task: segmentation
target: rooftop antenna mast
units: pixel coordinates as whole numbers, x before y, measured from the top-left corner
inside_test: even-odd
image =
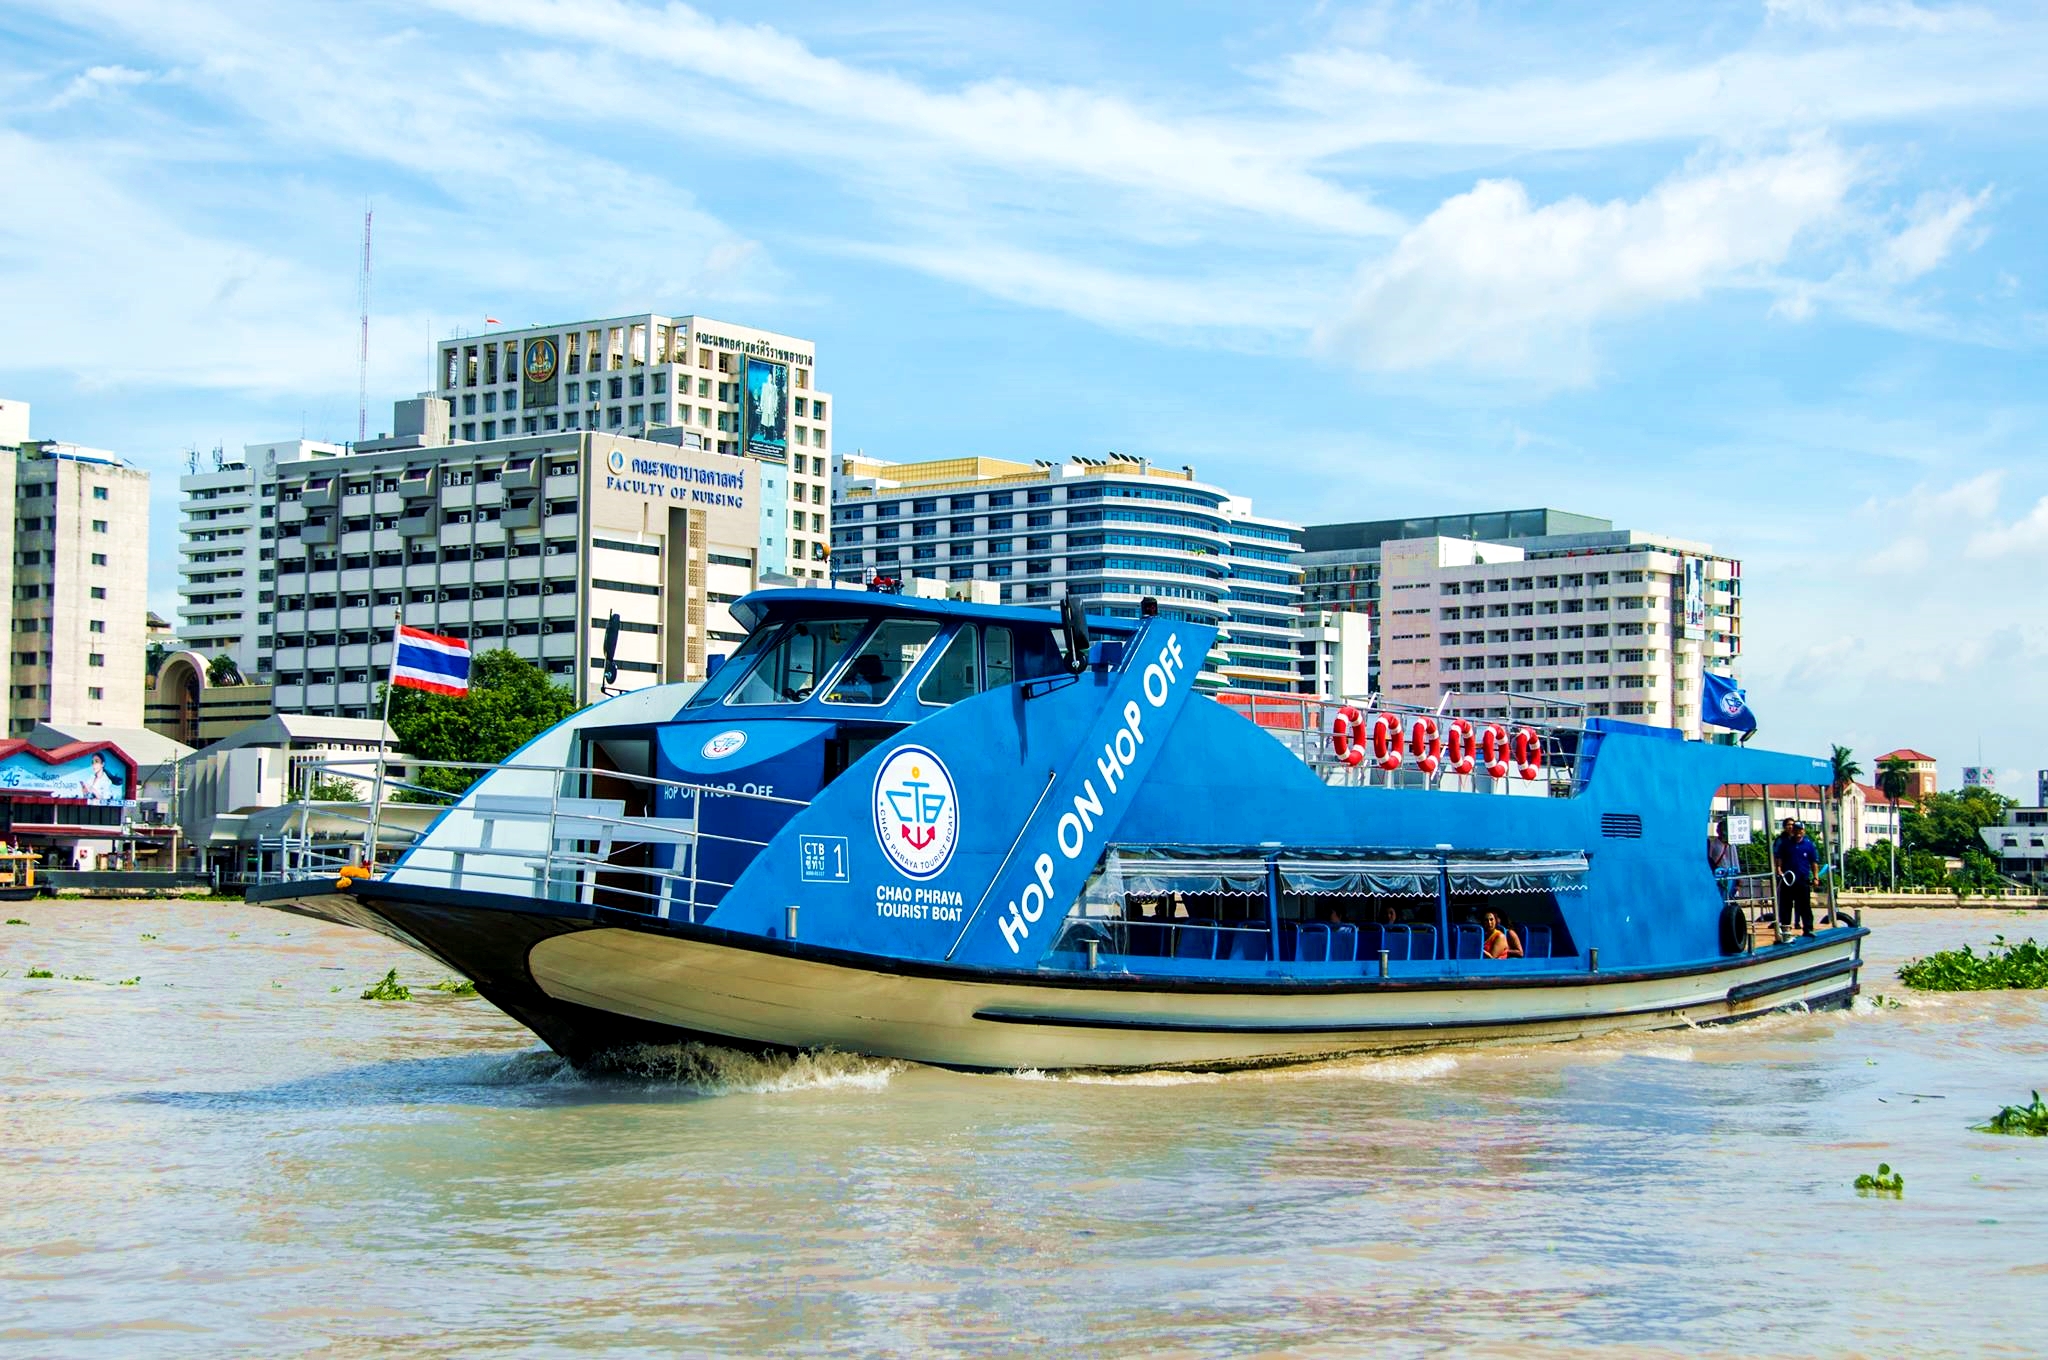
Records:
[[[369,354],[369,314],[371,279],[371,240],[372,214],[367,208],[364,217],[362,251],[358,285],[358,296],[360,320],[359,366],[358,443],[367,437],[367,369]]]

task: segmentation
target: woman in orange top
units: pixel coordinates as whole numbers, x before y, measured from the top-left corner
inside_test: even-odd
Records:
[[[1489,960],[1523,956],[1524,952],[1519,939],[1510,931],[1504,929],[1496,913],[1489,910],[1482,915],[1483,953]]]

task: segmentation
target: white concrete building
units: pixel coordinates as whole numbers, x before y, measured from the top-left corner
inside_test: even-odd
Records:
[[[1300,526],[1254,515],[1250,500],[1197,480],[1190,467],[1166,468],[1132,456],[1025,463],[981,456],[898,464],[858,454],[839,458],[834,492],[832,561],[834,577],[855,582],[870,576],[994,582],[1006,603],[1052,605],[1069,593],[1085,601],[1091,613],[1136,618],[1144,597],[1153,597],[1164,615],[1216,625],[1219,635],[1202,678],[1207,685],[1292,692],[1298,688],[1299,569],[1294,565]]]
[[[653,437],[676,446],[750,458],[761,464],[756,496],[762,569],[809,580],[825,580],[830,535],[829,507],[834,401],[818,386],[814,345],[807,340],[702,317],[646,313],[542,326],[508,328],[439,342],[431,395],[447,402],[451,443],[577,432]]]
[[[67,726],[142,728],[148,584],[149,474],[107,452],[54,441],[27,439],[27,404],[0,401],[0,429],[21,436],[0,449],[0,499],[14,508],[0,526],[12,602],[7,668],[8,734],[21,736],[43,722]]]
[[[1996,860],[1999,874],[2037,888],[2048,885],[2048,806],[2008,808],[2004,824],[1980,828],[1979,833],[1990,855]]]
[[[178,636],[185,647],[208,658],[230,654],[247,680],[256,681],[272,672],[270,638],[275,589],[274,552],[277,466],[345,454],[343,446],[302,439],[247,445],[240,455],[225,455],[213,470],[192,472],[180,478],[181,495]]]
[[[621,616],[615,689],[703,678],[709,655],[730,652],[744,637],[726,607],[757,584],[761,571],[759,502],[762,462],[615,433],[563,432],[441,444],[440,403],[423,399],[399,403],[400,435],[363,443],[347,455],[277,465],[276,596],[271,648],[277,712],[374,718],[377,690],[388,673],[393,625],[400,611],[408,624],[467,640],[477,652],[502,647],[535,661],[572,688],[580,703],[600,697],[603,638],[611,613]]]
[[[1305,609],[1295,631],[1299,692],[1323,698],[1366,699],[1372,692],[1370,672],[1372,619],[1363,612]]]
[[[1439,537],[1389,541],[1382,545],[1380,567],[1380,689],[1392,701],[1432,706],[1442,701],[1469,717],[1608,715],[1700,736],[1701,671],[1730,672],[1740,654],[1740,564],[1693,542],[1631,532],[1609,532],[1505,544]]]

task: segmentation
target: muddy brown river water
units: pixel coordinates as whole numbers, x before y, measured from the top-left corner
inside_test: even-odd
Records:
[[[1071,1080],[960,1074],[841,1056],[771,1062],[718,1051],[653,1052],[635,1077],[580,1077],[486,1003],[421,990],[445,974],[390,941],[238,904],[39,902],[0,906],[30,924],[0,927],[0,1354],[28,1356],[735,1355],[2040,1355],[2048,1352],[2048,1140],[1980,1135],[1970,1125],[2048,1085],[2048,993],[1919,996],[1895,983],[1904,958],[1997,934],[2048,936],[2048,916],[1972,910],[1877,912],[1857,1009],[1605,1042],[1464,1051],[1248,1074]],[[1884,1160],[1907,1176],[1902,1199],[1858,1195],[1851,1182]],[[358,993],[394,965],[419,1000],[374,1004]]]

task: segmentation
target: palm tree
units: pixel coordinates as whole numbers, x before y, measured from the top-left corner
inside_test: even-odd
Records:
[[[1911,784],[1910,764],[1902,757],[1892,756],[1881,761],[1878,774],[1878,785],[1890,802],[1892,819],[1891,856],[1891,891],[1896,892],[1896,870],[1898,831],[1898,803]]]
[[[1837,873],[1844,873],[1848,839],[1845,828],[1840,825],[1840,812],[1846,795],[1863,774],[1862,766],[1854,759],[1850,747],[1835,743],[1832,748],[1833,790],[1837,800],[1838,825],[1835,830]]]

